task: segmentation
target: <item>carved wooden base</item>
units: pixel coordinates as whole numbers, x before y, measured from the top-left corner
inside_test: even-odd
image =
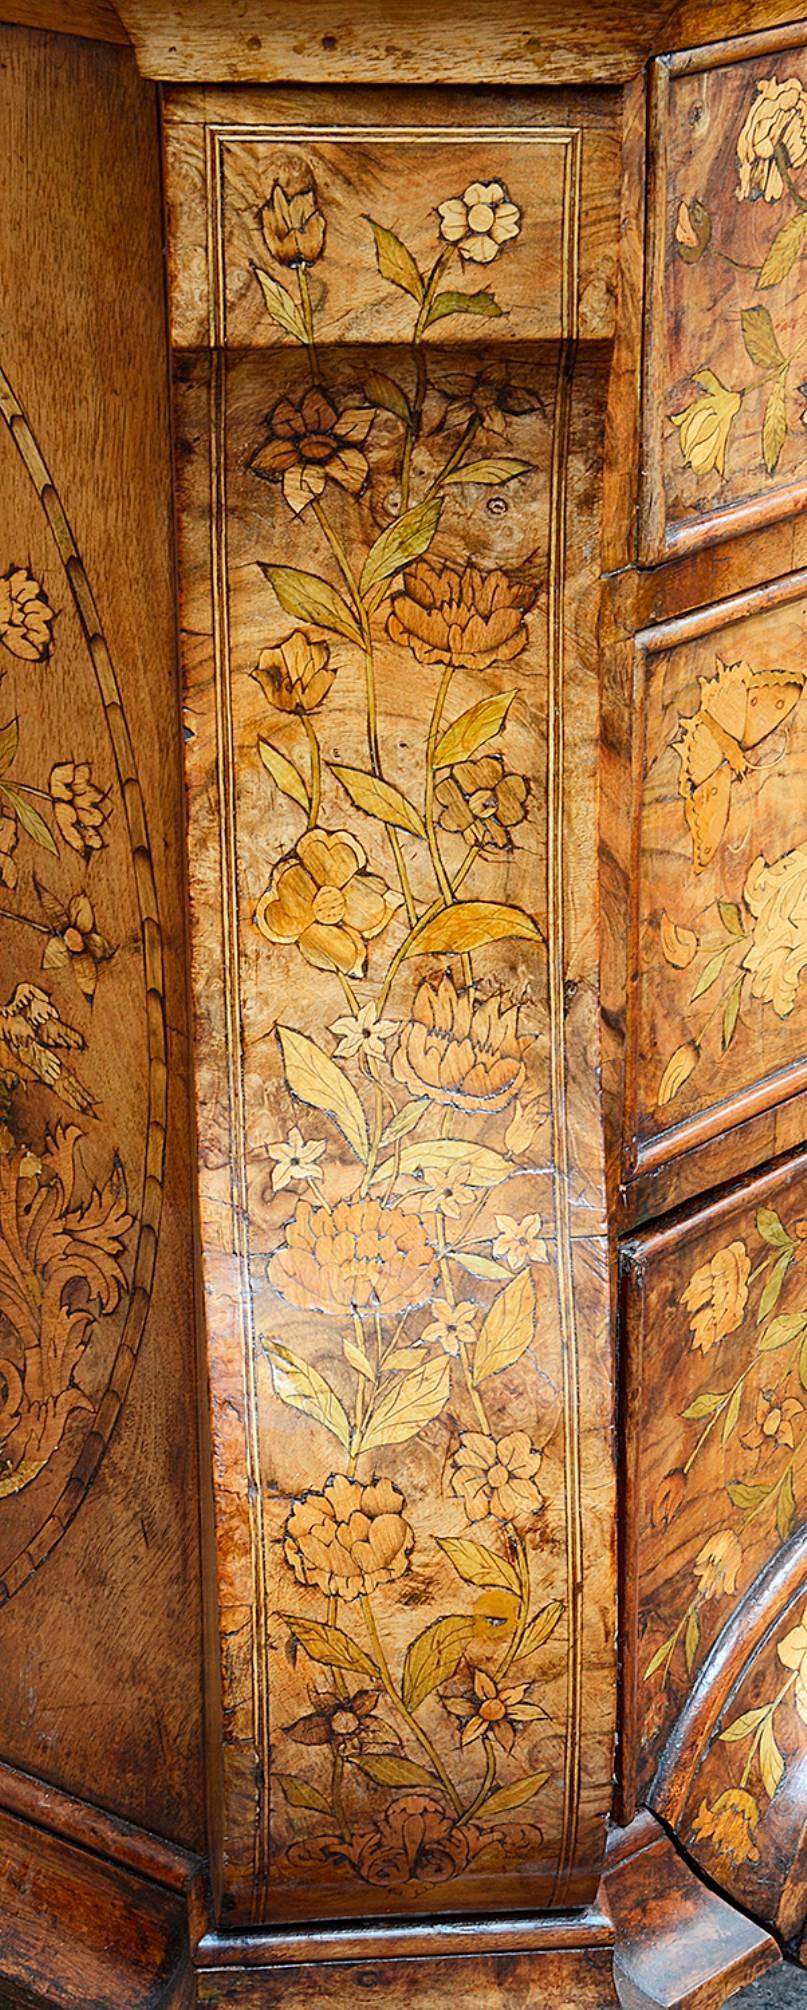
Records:
[[[641,1813],[627,1830],[614,1832],[607,1858],[602,1893],[616,1930],[614,1976],[622,2010],[717,2010],[731,1994],[782,1960],[772,1936],[700,1882],[652,1814]]]

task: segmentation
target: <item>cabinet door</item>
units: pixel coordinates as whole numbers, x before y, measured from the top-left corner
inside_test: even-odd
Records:
[[[597,464],[616,234],[616,135],[595,105],[590,131],[529,97],[508,103],[366,94],[332,99],[260,91],[167,99],[200,1163],[199,1186],[211,1401],[223,1707],[222,1872],[228,1920],[285,1920],[581,1905],[596,1889],[611,1766],[614,1625],[610,1333],[598,1097],[595,849]]]

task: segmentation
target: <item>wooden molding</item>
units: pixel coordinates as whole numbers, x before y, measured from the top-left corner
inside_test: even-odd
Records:
[[[727,1997],[777,1964],[782,1959],[771,1935],[738,1912],[697,1878],[657,1820],[643,1812],[626,1831],[614,1831],[607,1856],[602,1891],[616,1929],[615,1979],[622,2010],[717,2010]]]

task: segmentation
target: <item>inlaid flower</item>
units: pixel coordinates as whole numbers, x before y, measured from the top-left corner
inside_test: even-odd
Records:
[[[494,260],[505,243],[518,237],[520,229],[520,210],[510,200],[504,184],[497,180],[487,184],[473,182],[467,186],[462,195],[445,200],[437,206],[440,222],[440,234],[446,242],[457,246],[462,258],[478,264],[487,264]]]
[[[405,1575],[414,1543],[414,1533],[403,1512],[406,1502],[400,1490],[387,1478],[375,1478],[367,1485],[337,1474],[329,1479],[321,1491],[313,1491],[295,1503],[287,1520],[284,1535],[284,1557],[300,1583],[320,1588],[325,1594],[351,1601]]]
[[[470,1521],[480,1521],[491,1515],[507,1521],[524,1514],[537,1512],[543,1506],[543,1497],[535,1482],[542,1463],[542,1454],[532,1445],[527,1431],[516,1430],[496,1439],[487,1433],[477,1432],[465,1433],[451,1463],[450,1490],[462,1498]]]
[[[502,362],[487,366],[473,376],[461,375],[446,384],[449,397],[439,430],[464,427],[475,421],[487,431],[501,437],[506,435],[508,417],[525,416],[536,411],[545,412],[544,402],[538,392],[513,380],[509,367]]]
[[[746,1789],[732,1788],[719,1795],[711,1806],[705,1799],[701,1803],[693,1823],[692,1834],[696,1841],[711,1841],[715,1851],[738,1867],[747,1861],[759,1862],[759,1851],[755,1845],[754,1838],[759,1818],[759,1809],[753,1796]]]
[[[708,247],[711,237],[711,224],[708,212],[700,199],[696,197],[679,205],[674,236],[677,255],[686,263],[697,263]]]
[[[801,1620],[777,1645],[777,1654],[784,1667],[795,1673],[794,1700],[797,1712],[802,1722],[807,1725],[807,1607],[805,1607]]]
[[[386,1043],[399,1032],[399,1022],[380,1017],[375,1002],[369,1001],[354,1015],[342,1015],[331,1023],[330,1031],[337,1036],[338,1042],[335,1052],[336,1058],[349,1059],[360,1057],[373,1062],[383,1059]]]
[[[519,1009],[502,991],[481,999],[473,990],[458,990],[448,971],[436,980],[424,979],[419,986],[392,1063],[394,1077],[416,1095],[472,1113],[497,1112],[513,1101],[526,1079],[524,1057],[526,1043],[518,1031]]]
[[[271,1177],[274,1190],[281,1190],[294,1183],[318,1184],[323,1178],[323,1169],[319,1163],[326,1149],[325,1141],[317,1140],[305,1141],[298,1126],[292,1126],[286,1141],[279,1141],[268,1146],[269,1155],[275,1162]]]
[[[439,825],[448,832],[461,833],[466,844],[490,853],[512,848],[512,832],[526,817],[530,785],[524,776],[508,772],[500,755],[485,755],[456,764],[434,789]]]
[[[19,828],[15,816],[0,815],[0,883],[9,890],[13,890],[17,885],[18,871],[16,860],[14,856],[19,839]]]
[[[679,428],[679,441],[684,462],[699,476],[714,470],[724,479],[727,446],[731,427],[742,403],[742,393],[728,390],[710,369],[705,368],[694,374],[693,381],[700,386],[702,394],[679,413],[671,415],[672,423]]]
[[[375,416],[372,407],[350,406],[341,412],[318,387],[311,387],[297,404],[287,397],[280,399],[268,417],[269,437],[248,462],[252,472],[265,480],[282,483],[284,498],[296,515],[324,493],[327,481],[333,481],[353,495],[359,494],[369,473],[368,462],[361,448]]]
[[[69,969],[83,995],[91,1002],[97,986],[98,966],[113,955],[113,945],[96,927],[93,907],[85,892],[71,896],[66,906],[53,894],[36,882],[38,896],[46,912],[51,930],[42,956],[42,968],[50,970]]]
[[[434,1251],[419,1220],[396,1207],[385,1207],[375,1199],[341,1200],[333,1210],[302,1197],[286,1232],[286,1240],[269,1260],[268,1275],[274,1287],[290,1302],[306,1310],[338,1314],[368,1310],[382,1314],[398,1314],[428,1302],[439,1275]]]
[[[522,653],[529,639],[524,617],[538,598],[535,581],[497,569],[485,571],[470,562],[461,568],[422,559],[404,573],[402,586],[394,593],[386,630],[392,641],[411,650],[420,663],[480,671],[512,661]]]
[[[796,1397],[782,1397],[774,1391],[762,1390],[757,1395],[753,1424],[742,1438],[742,1442],[749,1451],[762,1451],[785,1447],[791,1450],[795,1449],[794,1421],[803,1412],[804,1406]]]
[[[743,967],[752,974],[752,996],[770,1004],[779,1018],[787,1017],[795,1005],[802,971],[807,963],[807,844],[803,844],[769,865],[761,855],[751,864],[744,887],[744,900],[754,919],[753,940],[743,959]]]
[[[530,1263],[545,1263],[549,1260],[547,1244],[542,1232],[542,1220],[540,1214],[530,1213],[518,1219],[509,1215],[496,1215],[497,1235],[493,1243],[493,1255],[514,1271],[518,1271]]]
[[[33,662],[44,662],[48,657],[52,642],[52,627],[55,616],[38,581],[23,568],[11,567],[0,579],[0,643],[17,659]]]
[[[310,1712],[285,1727],[286,1735],[297,1743],[309,1746],[328,1746],[340,1757],[354,1758],[368,1751],[390,1750],[399,1746],[398,1733],[376,1716],[380,1692],[375,1689],[364,1689],[347,1694],[332,1690],[317,1693],[311,1698],[313,1707]]]
[[[741,1327],[748,1300],[748,1284],[751,1268],[748,1252],[742,1240],[738,1239],[719,1250],[695,1270],[682,1294],[681,1302],[689,1313],[693,1348],[704,1353]]]
[[[382,879],[368,872],[366,855],[359,841],[348,831],[329,832],[317,829],[302,834],[293,853],[280,861],[256,907],[255,924],[263,936],[272,943],[296,944],[307,961],[319,969],[340,969],[346,974],[362,974],[367,964],[367,943],[383,931],[399,903],[399,897],[393,894]]]
[[[775,77],[759,81],[737,143],[738,183],[736,191],[738,201],[761,198],[768,202],[778,201],[785,192],[785,171],[801,168],[807,159],[807,94],[799,79],[792,77],[780,83]]]
[[[89,763],[64,762],[55,765],[50,772],[49,790],[58,829],[68,845],[86,858],[105,844],[102,826],[110,814],[109,799],[93,781]]]
[[[273,183],[268,200],[259,211],[259,222],[268,249],[277,262],[289,268],[310,267],[320,258],[324,247],[326,228],[325,219],[320,211],[313,177],[305,177],[302,186],[294,190],[277,180]]]
[[[742,1561],[742,1549],[737,1536],[731,1530],[723,1529],[708,1538],[696,1557],[693,1569],[699,1584],[699,1597],[705,1600],[724,1595],[731,1595],[735,1592]]]
[[[522,1724],[547,1715],[541,1706],[529,1699],[530,1683],[498,1684],[495,1679],[481,1668],[474,1671],[472,1694],[464,1695],[442,1695],[442,1701],[449,1713],[462,1720],[461,1742],[464,1747],[482,1737],[490,1736],[507,1754],[512,1750],[517,1729]]]
[[[457,1358],[461,1349],[475,1344],[477,1309],[472,1301],[452,1301],[439,1297],[433,1300],[431,1308],[432,1317],[420,1336],[424,1343],[440,1345],[447,1354]]]
[[[328,643],[312,640],[303,630],[297,629],[276,648],[266,648],[260,654],[253,674],[271,705],[283,712],[311,714],[322,704],[333,684],[336,672],[330,665],[330,649]]]
[[[665,1475],[658,1487],[654,1496],[651,1511],[651,1519],[654,1527],[666,1527],[672,1522],[684,1499],[686,1491],[686,1476],[682,1468],[675,1468]]]

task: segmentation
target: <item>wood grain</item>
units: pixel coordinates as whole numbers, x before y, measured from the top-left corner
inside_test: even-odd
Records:
[[[23,979],[47,994],[83,1043],[67,1058],[93,1107],[78,1112],[44,1085],[14,1091],[11,1134],[38,1153],[60,1119],[79,1123],[74,1204],[86,1208],[94,1184],[117,1207],[125,1190],[131,1229],[121,1227],[120,1275],[62,1403],[71,1414],[40,1474],[1,1501],[3,1575],[13,1595],[0,1614],[4,1670],[0,1736],[5,1757],[75,1793],[85,1791],[90,1771],[98,1803],[185,1842],[201,1842],[198,1572],[187,1154],[188,1123],[183,921],[176,849],[179,813],[167,413],[155,103],[126,54],[12,28],[3,31],[2,112],[10,139],[4,179],[3,295],[15,308],[2,317],[0,363],[27,415],[28,434],[6,400],[13,436],[3,427],[4,570],[25,565],[56,612],[53,647],[43,663],[21,660],[3,647],[5,718],[18,716],[20,741],[13,768],[59,836],[55,852],[19,833],[4,891],[4,1002]],[[83,856],[80,826],[64,838],[48,793],[53,767],[86,760],[107,801],[100,848]],[[96,911],[97,942],[54,950],[40,969],[47,941],[72,924],[44,916],[38,886],[63,905],[86,894]],[[167,980],[169,1131],[164,1183],[156,1099],[164,1093],[157,914]],[[32,434],[56,485],[42,494],[30,456]],[[5,1460],[25,1479],[18,1436],[6,1440]],[[54,492],[69,519],[81,566],[63,534]],[[145,797],[145,819],[135,785],[119,785],[130,761]],[[156,877],[157,907],[150,910],[149,847]],[[54,1607],[60,1611],[58,1654],[54,1654]],[[44,1557],[33,1585],[28,1559]],[[144,1285],[156,1253],[153,1296]],[[77,396],[64,399],[65,370]],[[54,292],[56,268],[70,280]]]
[[[728,1997],[778,1964],[781,1954],[770,1934],[735,1910],[695,1876],[657,1820],[643,1812],[629,1828],[612,1834],[602,1887],[617,1930],[615,1980],[622,2010],[718,2010]]]

